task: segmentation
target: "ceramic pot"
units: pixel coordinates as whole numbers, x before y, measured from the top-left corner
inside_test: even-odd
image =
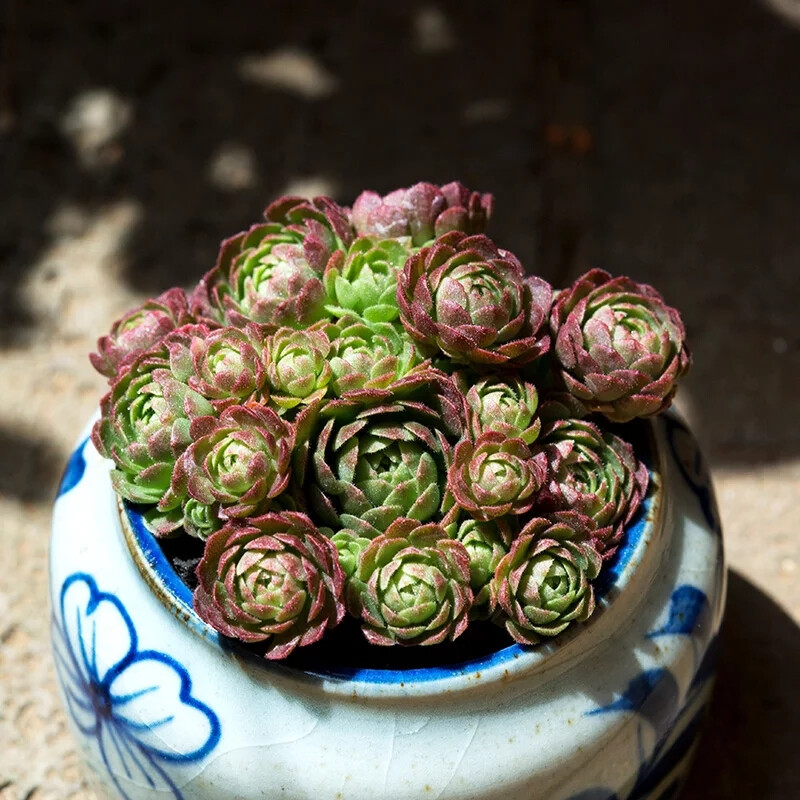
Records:
[[[693,437],[678,417],[668,414],[641,426],[652,485],[645,504],[598,587],[599,608],[590,621],[537,648],[525,648],[505,640],[488,648],[484,643],[411,662],[372,665],[358,663],[357,647],[331,646],[312,665],[264,662],[229,642],[203,623],[191,609],[191,594],[134,511],[121,507],[110,485],[109,466],[84,439],[69,462],[55,507],[51,553],[52,628],[55,664],[74,732],[102,796],[129,798],[376,800],[383,798],[602,800],[613,798],[672,798],[678,793],[712,687],[714,658],[725,593],[725,572],[720,528],[710,481]]]

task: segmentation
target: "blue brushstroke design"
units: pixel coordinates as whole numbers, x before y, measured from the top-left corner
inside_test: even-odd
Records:
[[[57,494],[57,498],[62,496],[77,486],[83,477],[86,469],[86,462],[84,451],[88,441],[88,437],[81,442],[81,443],[71,455],[66,466],[60,482]]]
[[[710,621],[710,610],[706,594],[694,586],[685,584],[676,588],[671,595],[667,622],[661,627],[647,634],[647,638],[655,638],[668,635],[691,635],[705,629]]]
[[[688,427],[672,414],[666,414],[662,417],[666,430],[668,444],[679,470],[696,495],[703,514],[712,530],[720,536],[722,531],[719,513],[711,482],[709,469],[697,444]]]

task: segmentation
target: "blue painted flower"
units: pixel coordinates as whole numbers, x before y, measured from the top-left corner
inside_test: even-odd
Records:
[[[100,591],[91,575],[76,572],[64,581],[53,620],[55,662],[66,704],[75,724],[86,740],[96,745],[99,758],[121,796],[128,799],[122,784],[149,787],[181,800],[182,796],[174,780],[174,764],[202,759],[214,749],[220,739],[220,723],[215,713],[192,695],[192,681],[186,669],[166,653],[153,650],[139,650],[136,631],[129,615],[117,595]]]

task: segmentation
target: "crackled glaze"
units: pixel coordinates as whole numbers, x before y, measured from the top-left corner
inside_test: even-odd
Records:
[[[387,798],[598,800],[674,797],[678,791],[710,693],[725,584],[721,534],[709,476],[690,431],[670,413],[651,423],[655,442],[651,475],[655,486],[599,588],[600,606],[593,618],[544,646],[529,650],[513,643],[472,662],[406,670],[362,669],[344,659],[306,671],[258,661],[225,642],[192,612],[190,595],[134,513],[119,513],[105,463],[85,439],[69,461],[54,514],[51,566],[54,651],[62,692],[75,732],[98,785],[110,796],[140,800],[155,798],[258,798],[372,800]]]

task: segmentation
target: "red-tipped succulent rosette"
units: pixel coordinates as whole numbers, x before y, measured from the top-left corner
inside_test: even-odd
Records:
[[[146,351],[157,345],[172,331],[194,321],[194,316],[190,313],[186,295],[181,288],[171,288],[155,298],[149,299],[139,306],[129,311],[114,323],[109,334],[100,338],[97,343],[98,351],[89,355],[91,363],[97,371],[112,380],[121,373],[123,369]]]
[[[522,265],[510,252],[498,249],[492,241],[483,235],[468,236],[460,232],[452,232],[439,237],[435,243],[409,258],[398,278],[397,298],[403,324],[410,335],[429,354],[443,353],[455,362],[485,366],[517,366],[531,362],[547,352],[550,342],[546,322],[552,301],[552,290],[545,281],[535,276],[525,277]]]
[[[474,441],[464,439],[456,446],[453,461],[448,477],[448,487],[457,505],[476,519],[485,521],[510,515],[515,516],[526,513],[533,507],[537,494],[545,482],[548,467],[547,456],[544,451],[538,450],[534,453],[522,439],[507,439],[503,434],[489,430]]]
[[[602,269],[592,269],[556,298],[549,319],[554,341],[554,353],[559,363],[561,376],[568,391],[584,403],[590,411],[602,413],[612,421],[623,422],[660,413],[670,405],[679,379],[689,370],[691,359],[686,343],[683,323],[677,310],[665,304],[661,295],[649,285],[637,283],[626,277],[613,277]]]
[[[564,631],[571,623],[587,621],[595,609],[594,589],[591,582],[599,574],[602,563],[601,557],[589,540],[590,521],[575,515],[568,524],[537,518],[528,522],[512,545],[508,554],[499,562],[490,586],[496,622],[504,625],[516,642],[529,645],[538,643],[542,637],[553,637]]]
[[[193,419],[189,430],[192,441],[176,465],[172,481],[173,491],[180,496],[189,496],[206,505],[220,504],[219,516],[225,519],[246,517],[264,509],[264,505],[285,490],[291,476],[291,456],[294,443],[294,428],[270,409],[254,404],[244,406],[232,406],[225,409],[219,417],[206,416]]]
[[[433,184],[423,182],[406,189],[396,190],[383,197],[372,191],[364,191],[355,201],[352,211],[353,223],[359,234],[385,239],[410,238],[413,245],[419,247],[435,238],[451,231],[459,231],[469,234],[483,233],[491,216],[493,205],[492,195],[472,192],[456,181],[439,187]]]
[[[239,524],[228,524],[207,539],[203,557],[197,568],[198,585],[194,594],[194,606],[199,616],[224,635],[250,643],[266,643],[265,658],[282,660],[297,647],[312,644],[340,622],[345,612],[343,598],[344,578],[333,543],[321,533],[305,514],[284,511],[279,513],[268,513]]]
[[[473,597],[470,587],[469,556],[463,544],[450,538],[440,525],[402,518],[392,523],[385,532],[371,541],[360,554],[352,577],[348,599],[352,606],[351,612],[362,619],[364,635],[370,643],[378,645],[432,645],[457,638],[466,629]]]

